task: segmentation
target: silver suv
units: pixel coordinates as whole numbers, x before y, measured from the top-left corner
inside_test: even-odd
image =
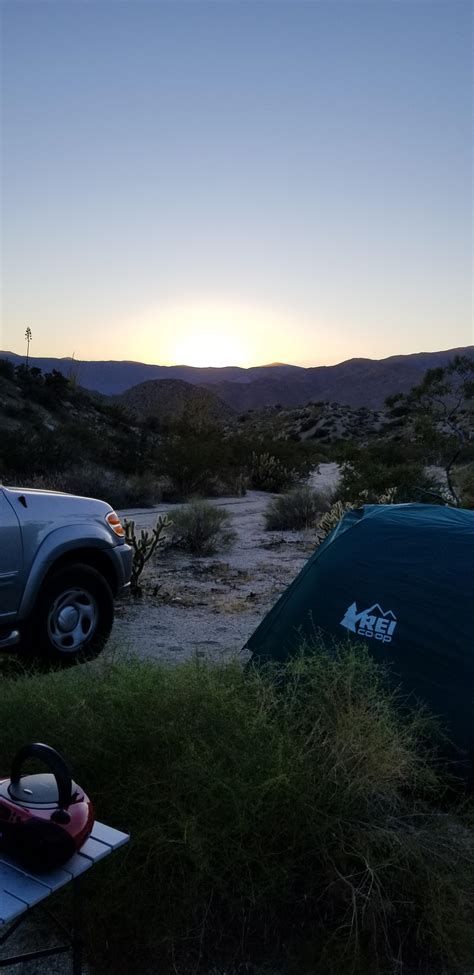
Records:
[[[114,617],[114,598],[129,587],[132,554],[119,519],[110,506],[103,501],[56,492],[0,487],[0,649],[21,645],[54,662],[70,663],[97,656],[110,634]]]

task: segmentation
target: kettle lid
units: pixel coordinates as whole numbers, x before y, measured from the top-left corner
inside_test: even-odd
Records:
[[[8,786],[8,795],[11,801],[15,803],[26,807],[33,806],[39,806],[56,807],[59,803],[59,793],[58,784],[55,775],[51,773],[42,773],[22,776],[18,781],[11,781]],[[71,783],[72,787],[71,793],[75,791],[75,783]]]

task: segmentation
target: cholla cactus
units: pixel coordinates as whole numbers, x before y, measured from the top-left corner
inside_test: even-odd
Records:
[[[367,503],[384,504],[392,504],[396,503],[396,488],[389,488],[383,493],[376,498],[370,497],[369,491],[362,491],[360,496],[357,500],[351,501],[337,501],[331,506],[330,510],[323,515],[318,525],[317,534],[319,541],[322,542],[327,536],[337,525],[346,512],[354,508],[358,508]]]
[[[141,591],[139,580],[145,566],[155,551],[157,547],[164,544],[166,531],[172,526],[172,522],[166,517],[160,516],[151,532],[142,529],[139,537],[136,534],[135,521],[124,521],[124,525],[127,542],[131,545],[133,552],[133,561],[131,579],[131,590],[134,595],[139,595]]]
[[[295,471],[290,471],[274,456],[267,452],[257,453],[253,452],[251,456],[250,467],[250,476],[251,484],[254,489],[273,492],[278,492],[287,486],[293,479],[295,475]]]
[[[352,508],[357,507],[357,504],[353,502],[344,502],[339,500],[332,505],[328,512],[323,514],[319,523],[317,531],[317,537],[321,543],[324,539],[334,529],[346,512]]]

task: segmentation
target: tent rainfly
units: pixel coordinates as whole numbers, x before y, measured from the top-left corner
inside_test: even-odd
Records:
[[[283,661],[297,651],[304,640],[310,643],[316,631],[328,647],[346,638],[365,643],[377,661],[388,665],[397,685],[408,698],[422,700],[442,721],[465,767],[473,769],[474,747],[474,511],[421,504],[369,505],[348,512],[324,542],[319,546],[298,575],[258,627],[247,643],[254,661]]]

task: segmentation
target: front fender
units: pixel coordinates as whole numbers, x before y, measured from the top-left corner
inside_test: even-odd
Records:
[[[107,530],[99,525],[95,526],[88,526],[84,532],[85,526],[79,524],[61,527],[48,534],[38,549],[31,566],[18,613],[18,621],[27,619],[33,610],[36,599],[42,584],[52,565],[59,559],[65,555],[76,550],[86,548],[112,552],[118,546]]]

